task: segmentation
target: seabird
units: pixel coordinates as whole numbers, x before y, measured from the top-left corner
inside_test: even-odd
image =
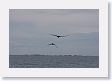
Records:
[[[53,45],[57,48],[59,48],[55,45],[57,44],[51,43],[47,45],[52,45],[53,47]]]
[[[49,34],[58,38],[62,37],[66,37],[70,35],[61,36],[61,35]]]

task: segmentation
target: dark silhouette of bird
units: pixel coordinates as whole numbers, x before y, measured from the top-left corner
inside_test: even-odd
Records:
[[[70,35],[61,36],[61,35],[49,34],[58,38],[70,36]]]
[[[57,48],[58,48],[56,44],[52,43],[51,43],[47,45],[54,46]]]

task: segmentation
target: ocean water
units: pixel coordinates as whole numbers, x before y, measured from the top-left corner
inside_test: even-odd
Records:
[[[99,68],[99,56],[86,56],[70,55],[9,55],[9,68]]]

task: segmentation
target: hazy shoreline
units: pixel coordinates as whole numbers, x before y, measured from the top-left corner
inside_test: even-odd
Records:
[[[68,54],[64,55],[48,55],[36,54],[30,54],[18,55],[11,55],[11,54],[8,56],[86,56],[86,55],[66,55]],[[98,56],[92,56],[95,57],[100,57]],[[88,56],[90,55],[87,55],[87,57]],[[90,57],[92,57],[91,55]]]

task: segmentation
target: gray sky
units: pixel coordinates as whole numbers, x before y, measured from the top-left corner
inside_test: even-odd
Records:
[[[9,22],[10,42],[10,54],[44,54],[57,55],[61,54],[62,55],[66,54],[79,55],[98,55],[99,50],[98,46],[99,42],[98,31],[99,33],[99,11],[96,9],[10,9],[9,12]],[[70,36],[65,38],[61,38],[59,39],[48,34],[53,34],[66,35],[73,34]],[[57,48],[56,48],[52,46],[48,46],[48,43],[50,43],[53,42],[59,47]]]

